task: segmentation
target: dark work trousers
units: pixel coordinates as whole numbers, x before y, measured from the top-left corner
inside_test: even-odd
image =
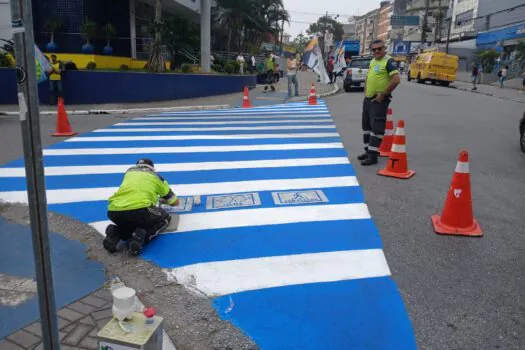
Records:
[[[373,98],[369,98],[365,97],[363,104],[362,122],[363,138],[366,150],[373,155],[378,155],[381,144],[385,133],[387,113],[391,98],[385,98],[383,102],[372,102]]]
[[[125,211],[108,211],[107,213],[108,217],[117,227],[121,240],[127,241],[131,239],[134,231],[138,228],[144,229],[147,233],[145,243],[147,243],[154,238],[155,238],[158,233],[169,225],[170,220],[170,216],[164,209],[157,207],[149,207],[140,209]]]

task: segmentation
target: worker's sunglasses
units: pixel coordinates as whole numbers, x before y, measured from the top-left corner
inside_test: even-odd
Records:
[[[374,52],[380,52],[385,48],[383,47],[379,47],[377,48],[371,48],[371,51]]]

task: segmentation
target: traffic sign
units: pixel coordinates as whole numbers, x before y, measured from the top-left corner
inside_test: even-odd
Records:
[[[406,26],[419,26],[420,24],[420,17],[418,16],[408,16],[392,15],[391,20],[391,25],[395,27]]]

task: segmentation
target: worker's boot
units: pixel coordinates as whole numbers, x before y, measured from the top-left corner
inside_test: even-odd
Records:
[[[118,244],[120,241],[120,234],[119,234],[117,226],[110,224],[106,229],[105,234],[106,232],[106,236],[103,242],[104,247],[109,253],[113,253],[117,252],[117,248]]]
[[[376,153],[368,153],[368,155],[366,159],[361,162],[361,165],[364,166],[369,166],[374,165],[378,163],[378,154]]]
[[[363,161],[367,159],[368,157],[368,153],[369,155],[368,151],[364,151],[366,152],[362,154],[357,157],[357,158],[359,161]]]
[[[146,239],[147,233],[144,229],[138,228],[137,228],[133,234],[133,235],[132,239],[130,243],[129,250],[130,255],[134,256],[138,256],[140,253],[146,242]]]

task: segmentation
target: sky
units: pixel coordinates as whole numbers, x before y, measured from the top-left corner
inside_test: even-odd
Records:
[[[347,23],[349,16],[356,15],[362,15],[378,7],[381,0],[283,0],[285,8],[290,13],[291,19],[290,25],[285,24],[285,31],[292,35],[292,40],[300,33],[306,34],[309,24],[317,21],[319,17],[324,16],[327,12],[333,17],[339,14],[338,22]]]

